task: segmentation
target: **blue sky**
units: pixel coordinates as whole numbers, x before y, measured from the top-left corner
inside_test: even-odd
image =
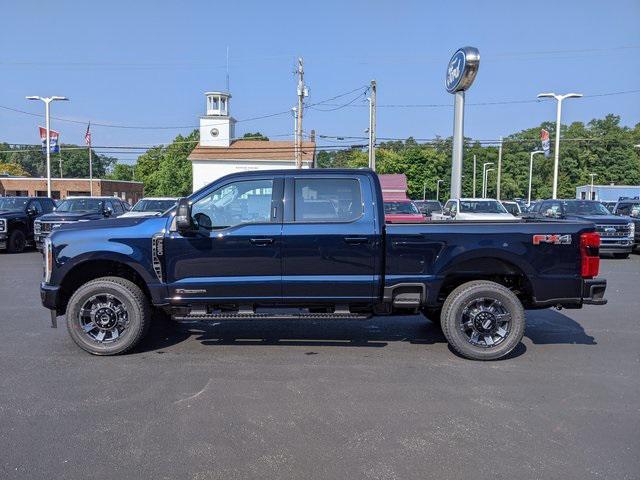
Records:
[[[555,118],[555,105],[550,102],[475,106],[471,103],[531,100],[541,91],[576,91],[589,95],[640,89],[640,1],[517,2],[339,1],[306,2],[246,1],[64,1],[52,2],[23,0],[3,4],[3,27],[0,32],[0,105],[36,113],[43,112],[43,104],[24,100],[25,95],[67,95],[72,102],[54,104],[53,115],[75,120],[134,126],[196,126],[205,106],[203,91],[224,89],[226,46],[230,48],[231,113],[239,120],[287,110],[295,104],[294,60],[299,55],[304,57],[310,104],[361,87],[377,79],[379,104],[453,104],[443,86],[446,64],[454,50],[468,44],[480,49],[481,61],[478,77],[467,95],[466,136],[488,140]],[[412,108],[380,107],[378,111],[378,136],[430,138],[452,134],[452,107]],[[640,93],[567,101],[562,121],[585,121],[611,113],[620,114],[625,125],[640,123]],[[303,127],[325,135],[360,136],[368,125],[368,112],[360,98],[352,106],[332,111],[308,110]],[[188,133],[190,129],[122,129],[93,126],[94,145],[143,145],[169,142],[177,133]],[[39,118],[0,109],[0,140],[12,143],[37,143]],[[237,134],[257,130],[275,136],[291,134],[294,122],[288,114],[237,124]],[[53,120],[52,127],[61,131],[62,142],[81,143],[86,125]],[[335,106],[355,98],[355,94],[332,101]],[[136,155],[122,154],[121,159],[132,160]]]

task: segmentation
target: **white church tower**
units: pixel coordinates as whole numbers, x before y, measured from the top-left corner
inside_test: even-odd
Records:
[[[200,145],[204,147],[229,147],[233,138],[235,137],[235,126],[236,120],[230,116],[229,101],[231,97],[230,93],[216,92],[206,92],[206,114],[200,118]]]

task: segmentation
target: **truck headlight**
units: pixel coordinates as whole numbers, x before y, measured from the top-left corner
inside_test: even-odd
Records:
[[[44,264],[44,282],[49,283],[51,276],[53,264],[53,260],[51,240],[48,238],[44,241],[43,251],[44,259],[43,257]]]
[[[6,233],[6,219],[0,219],[0,233]]]
[[[628,225],[629,231],[629,236],[633,238],[635,234],[635,224],[634,222],[630,222]]]
[[[38,220],[37,219],[34,223],[34,233],[36,234],[40,234],[41,232],[41,222]]]

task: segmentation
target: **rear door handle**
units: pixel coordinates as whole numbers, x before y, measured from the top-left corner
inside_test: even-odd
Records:
[[[250,241],[253,244],[259,246],[265,246],[273,243],[275,239],[271,238],[251,238]]]
[[[363,244],[368,242],[368,241],[367,237],[345,237],[344,239],[347,243],[355,245],[358,244]]]

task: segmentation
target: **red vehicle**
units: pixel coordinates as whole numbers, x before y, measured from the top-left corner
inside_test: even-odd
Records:
[[[410,200],[403,200],[399,199],[395,200],[384,201],[385,223],[424,223],[425,219],[418,209],[414,202]]]

